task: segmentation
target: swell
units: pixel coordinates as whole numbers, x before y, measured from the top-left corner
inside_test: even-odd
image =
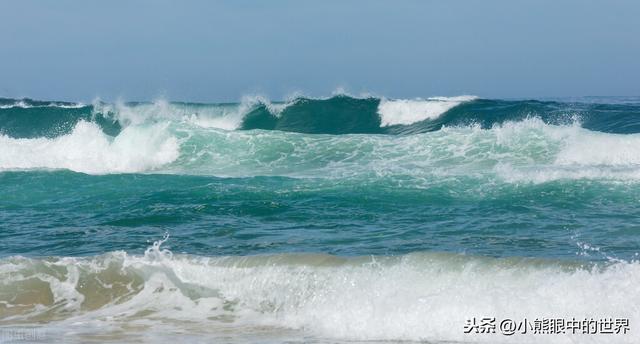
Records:
[[[469,341],[462,330],[466,319],[473,317],[495,316],[499,318],[576,317],[628,317],[632,325],[640,321],[640,314],[634,305],[640,303],[640,294],[635,286],[640,282],[640,268],[637,262],[618,262],[585,265],[568,262],[517,258],[497,259],[434,253],[414,253],[402,256],[377,256],[345,258],[325,255],[301,254],[212,257],[174,255],[157,242],[142,256],[132,256],[120,251],[87,258],[55,257],[43,259],[13,257],[0,260],[0,319],[5,325],[37,322],[48,328],[61,327],[96,333],[104,331],[117,332],[140,325],[188,323],[194,332],[224,332],[232,329],[262,327],[301,331],[316,338],[365,340]],[[605,339],[621,342],[637,341],[638,333],[623,336],[610,336]],[[545,337],[543,342],[566,341],[565,336]],[[492,340],[510,340],[509,336],[492,336]],[[588,340],[603,340],[598,335]]]
[[[20,100],[0,99],[0,133],[14,138],[36,138],[40,137],[51,138],[67,134],[72,131],[76,124],[81,121],[94,121],[107,135],[117,135],[122,128],[118,122],[101,115],[96,116],[91,105],[68,103],[36,101],[26,99]]]
[[[240,128],[246,130],[256,129],[290,131],[305,133],[344,134],[349,133],[383,133],[380,116],[377,111],[380,100],[375,98],[358,99],[345,96],[337,96],[327,99],[316,99],[300,98],[295,100],[278,113],[273,113],[265,104],[260,104],[245,115]]]

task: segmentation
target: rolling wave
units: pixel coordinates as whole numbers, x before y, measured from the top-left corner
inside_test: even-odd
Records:
[[[19,100],[5,101],[0,110],[15,110],[11,112],[0,111],[0,131],[6,134],[23,137],[46,136],[58,134],[63,130],[70,131],[77,120],[90,120],[97,121],[111,134],[129,125],[161,121],[179,121],[203,128],[215,128],[227,130],[249,130],[253,129],[274,130],[319,134],[378,133],[394,133],[388,127],[407,125],[426,120],[432,120],[458,105],[477,99],[471,96],[453,97],[437,97],[425,99],[403,100],[393,100],[374,98],[355,98],[344,95],[337,95],[330,98],[316,99],[300,97],[286,102],[271,102],[263,97],[244,97],[241,103],[233,104],[215,104],[171,103],[164,100],[158,100],[152,103],[129,103],[117,102],[112,104],[96,101],[90,106],[71,103],[39,102],[28,100]],[[35,130],[31,127],[35,121],[42,122],[40,130]]]
[[[539,118],[548,124],[561,125],[579,122],[581,126],[589,130],[623,134],[640,133],[640,103],[631,99],[611,99],[608,104],[590,101],[572,102],[528,100],[493,100],[467,96],[416,99],[358,98],[340,94],[327,98],[312,98],[298,97],[285,102],[272,102],[263,97],[255,96],[244,97],[240,103],[210,104],[170,102],[161,99],[150,103],[105,103],[97,100],[91,105],[60,102],[6,99],[0,98],[0,134],[18,138],[53,137],[71,132],[77,122],[83,120],[97,123],[106,134],[114,136],[126,126],[170,121],[201,128],[214,128],[226,130],[274,130],[314,134],[412,134],[436,131],[446,127],[478,125],[486,129],[508,122],[521,121],[531,117]]]

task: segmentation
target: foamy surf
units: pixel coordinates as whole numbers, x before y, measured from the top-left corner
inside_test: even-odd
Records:
[[[107,136],[95,123],[79,121],[71,133],[54,138],[18,139],[0,135],[0,170],[64,169],[91,174],[124,173],[152,171],[175,160],[179,155],[179,145],[177,139],[166,131],[167,124],[157,124],[146,127],[136,126],[131,126],[124,129],[115,137]]]
[[[4,329],[37,321],[51,342],[66,340],[64,334],[73,334],[76,341],[104,338],[135,338],[144,332],[145,340],[170,341],[172,331],[187,330],[192,337],[221,338],[238,334],[257,340],[266,332],[276,341],[284,339],[319,341],[382,341],[472,342],[583,343],[634,343],[640,339],[636,331],[615,335],[533,335],[513,337],[496,334],[470,334],[464,332],[464,324],[470,318],[492,316],[499,319],[572,318],[616,317],[629,319],[634,329],[640,320],[640,312],[634,305],[640,303],[640,265],[636,262],[618,262],[596,264],[515,258],[499,259],[436,253],[414,253],[402,256],[339,257],[326,255],[290,254],[264,256],[206,257],[174,255],[156,242],[142,257],[119,252],[88,258],[55,257],[44,259],[13,257],[0,259],[0,319]]]
[[[89,174],[139,173],[162,173],[232,177],[276,176],[338,180],[402,181],[405,186],[424,187],[462,178],[472,178],[481,184],[508,183],[540,183],[561,180],[638,181],[640,176],[640,134],[624,135],[589,131],[576,123],[568,125],[550,125],[534,117],[517,122],[510,122],[487,129],[475,125],[447,128],[438,131],[412,135],[311,135],[273,131],[229,131],[203,128],[178,120],[140,122],[133,120],[114,136],[108,136],[95,122],[79,121],[69,134],[51,138],[14,138],[0,134],[0,170],[66,169]]]

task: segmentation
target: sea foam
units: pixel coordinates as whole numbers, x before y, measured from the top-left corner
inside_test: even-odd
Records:
[[[79,121],[69,134],[53,138],[15,138],[0,134],[0,170],[36,169],[63,169],[92,174],[154,172],[227,177],[284,176],[298,178],[399,180],[404,186],[424,187],[461,178],[477,178],[481,185],[498,181],[510,183],[534,182],[539,183],[560,180],[590,179],[635,181],[640,179],[640,136],[636,134],[622,135],[589,131],[577,125],[549,125],[535,117],[516,122],[508,122],[485,130],[477,126],[452,127],[433,132],[411,135],[311,135],[273,131],[227,131],[214,128],[204,128],[169,120],[132,122],[115,136],[106,135],[94,122]]]
[[[634,343],[640,339],[633,329],[640,319],[640,311],[632,305],[640,304],[640,266],[633,261],[584,266],[572,263],[525,259],[497,259],[434,253],[415,253],[403,256],[344,258],[324,255],[294,254],[253,257],[221,257],[173,256],[157,244],[142,256],[132,256],[119,251],[98,257],[38,259],[16,257],[0,260],[0,304],[11,310],[0,317],[6,325],[36,318],[49,324],[50,328],[64,328],[66,333],[79,331],[89,335],[128,331],[139,326],[156,328],[159,341],[172,324],[188,323],[191,332],[215,334],[256,331],[267,328],[281,332],[289,330],[303,337],[339,340],[408,340],[438,342],[513,342],[514,338],[498,334],[465,334],[463,330],[467,319],[486,317],[517,320],[543,318],[628,318],[632,327],[627,335],[520,335],[515,338],[519,342],[544,343],[568,343],[576,340],[582,343]],[[3,292],[22,285],[18,305]]]
[[[88,106],[82,103],[76,103],[48,102],[50,103],[42,102],[32,103],[26,100],[22,99],[23,100],[18,100],[13,103],[9,104],[0,104],[0,109],[6,109],[19,108],[23,109],[40,108],[50,108],[50,107],[66,109],[77,109],[82,108]]]
[[[179,144],[177,138],[168,133],[166,124],[158,124],[146,126],[132,126],[124,128],[116,137],[111,137],[103,133],[99,126],[93,122],[79,121],[71,133],[54,138],[41,138],[29,139],[13,138],[0,134],[0,170],[43,169],[68,169],[74,171],[94,174],[115,173],[126,173],[150,171],[175,160],[179,155]]]
[[[428,119],[432,120],[437,118],[449,110],[463,103],[477,99],[475,96],[458,96],[454,97],[435,97],[424,99],[404,99],[392,100],[382,99],[377,110],[381,117],[381,126],[403,125],[407,125]]]

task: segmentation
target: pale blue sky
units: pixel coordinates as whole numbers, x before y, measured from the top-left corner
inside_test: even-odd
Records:
[[[87,101],[99,96],[103,99],[147,100],[161,96],[174,100],[211,101],[233,101],[245,94],[262,94],[278,100],[295,91],[314,96],[327,95],[340,86],[355,94],[366,92],[397,98],[469,94],[487,97],[524,97],[606,95],[640,96],[640,1],[539,0],[533,1],[327,1],[170,1],[166,0],[72,1],[0,0],[0,96]]]

